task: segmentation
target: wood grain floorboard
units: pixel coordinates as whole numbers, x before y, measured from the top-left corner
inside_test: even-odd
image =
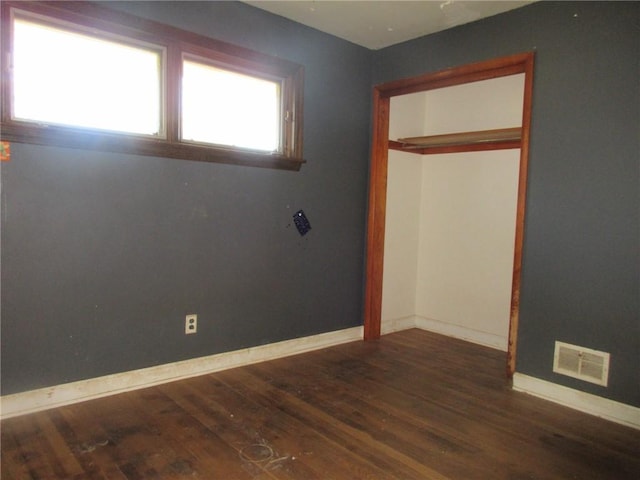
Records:
[[[139,479],[270,480],[542,480],[569,479],[592,480],[640,480],[640,431],[625,427],[511,390],[505,375],[505,353],[416,329],[384,336],[380,341],[352,343],[59,408],[2,421],[1,428],[1,475],[3,480],[135,480]]]

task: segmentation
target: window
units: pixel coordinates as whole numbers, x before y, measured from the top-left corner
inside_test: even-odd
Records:
[[[302,67],[291,62],[83,2],[7,2],[2,5],[3,59],[11,59],[3,67],[2,140],[158,156],[298,170],[302,162]]]
[[[13,24],[13,118],[31,122],[93,128],[138,134],[161,135],[161,78],[162,52],[114,42],[52,26],[15,15]]]
[[[182,135],[183,140],[241,147],[272,152],[280,151],[280,86],[278,82],[235,72],[191,60],[184,60],[182,64]]]

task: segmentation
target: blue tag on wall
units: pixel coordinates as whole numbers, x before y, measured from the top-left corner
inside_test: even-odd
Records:
[[[311,228],[310,224],[302,209],[300,210],[293,215],[294,222],[301,236],[304,236]]]

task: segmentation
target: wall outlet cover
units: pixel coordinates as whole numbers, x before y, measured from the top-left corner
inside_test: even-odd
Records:
[[[190,314],[185,316],[185,334],[192,334],[197,333],[197,314]]]

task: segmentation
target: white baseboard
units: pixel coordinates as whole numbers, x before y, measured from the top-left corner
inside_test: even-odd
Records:
[[[157,366],[64,384],[0,397],[0,419],[8,418],[125,392],[241,366],[307,352],[363,339],[363,326],[300,338]],[[517,373],[513,380],[513,388],[551,401],[625,425],[640,429],[640,409],[624,404]],[[413,328],[419,328],[504,350],[494,336],[419,317],[411,316],[382,322],[381,329],[383,334]]]
[[[399,331],[416,328],[416,316],[412,315],[404,317],[395,319],[382,320],[381,325],[381,334],[384,335]]]
[[[421,329],[460,339],[506,352],[508,348],[508,338],[489,333],[484,332],[457,325],[447,323],[423,317],[417,316],[415,326]]]
[[[198,358],[74,382],[0,397],[0,419],[8,418],[120,393],[223,370],[311,351],[363,339],[363,326],[294,339]]]
[[[513,390],[530,394],[598,417],[640,430],[640,408],[632,406],[560,385],[523,374],[515,373],[513,379]]]
[[[508,338],[467,328],[462,326],[447,323],[415,315],[408,316],[394,319],[386,319],[381,322],[381,334],[386,334],[408,329],[413,328],[417,328],[451,337],[460,339],[506,352],[508,347]]]

